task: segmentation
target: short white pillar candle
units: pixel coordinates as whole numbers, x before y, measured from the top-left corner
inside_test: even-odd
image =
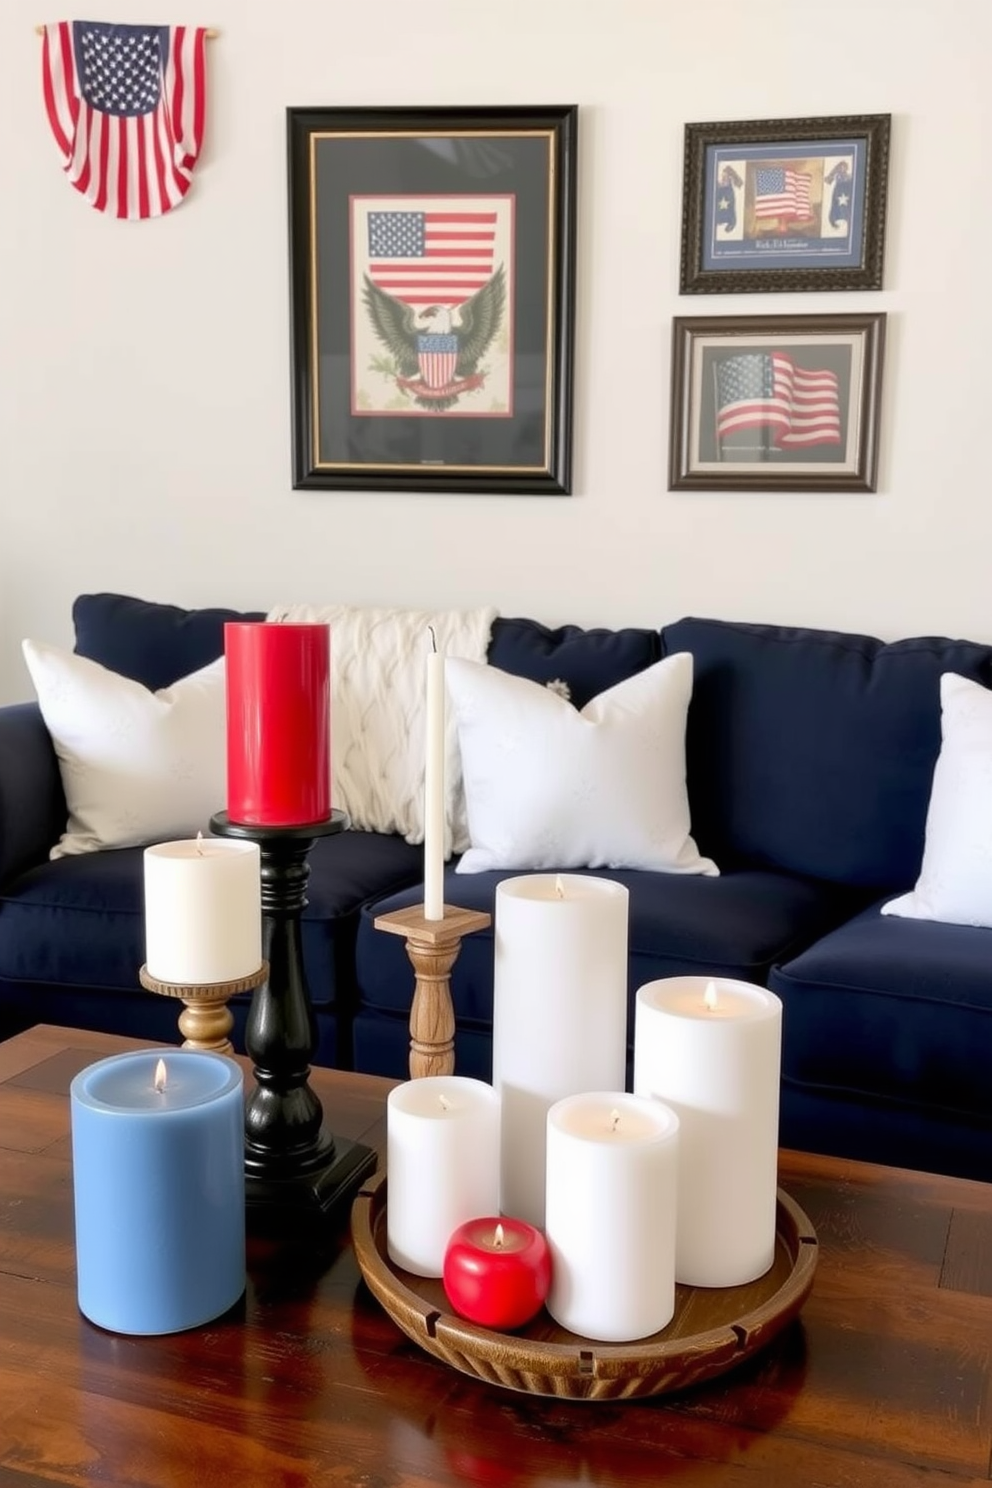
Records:
[[[504,880],[496,889],[494,923],[493,1083],[501,1100],[501,1211],[544,1227],[546,1118],[553,1102],[584,1090],[624,1089],[626,1068],[628,891],[623,885],[607,879],[573,874],[536,874]]]
[[[209,985],[238,980],[257,972],[262,963],[260,849],[255,842],[198,838],[168,842],[144,849],[144,882],[146,961],[148,973],[157,980],[183,986]]]
[[[659,1099],[678,1113],[681,1122],[676,1277],[680,1283],[711,1288],[744,1284],[764,1274],[773,1263],[775,1246],[778,1132],[782,1008],[779,999],[766,989],[745,982],[691,976],[662,979],[640,987],[635,1002],[634,1093]]]
[[[554,1104],[547,1115],[547,1182],[546,1233],[552,1258],[552,1280],[546,1308],[559,1324],[582,1336],[603,1341],[620,1342],[647,1337],[665,1327],[674,1313],[676,1209],[679,1121],[675,1113],[660,1103],[620,1093],[596,1092],[572,1096]]]
[[[481,1081],[459,1076],[437,1076],[411,1080],[393,1088],[387,1099],[387,1248],[392,1261],[412,1274],[441,1278],[446,1246],[453,1231],[468,1220],[498,1212],[499,1150],[499,1102],[492,1087]]]

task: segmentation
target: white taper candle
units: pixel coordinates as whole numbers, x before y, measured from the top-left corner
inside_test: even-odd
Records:
[[[432,650],[427,654],[426,675],[427,684],[424,817],[425,821],[424,860],[424,913],[427,920],[443,920],[445,804],[444,800],[445,700],[444,656],[432,648],[435,640],[431,632]]]

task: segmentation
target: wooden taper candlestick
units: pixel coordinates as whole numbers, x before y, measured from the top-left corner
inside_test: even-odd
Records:
[[[450,973],[459,953],[463,936],[488,927],[492,923],[490,914],[444,905],[442,919],[426,919],[422,904],[375,917],[374,928],[406,937],[406,950],[415,972],[415,986],[410,1018],[410,1045],[409,1066],[411,1078],[453,1074],[455,1066],[454,1043],[455,1024],[450,988]]]
[[[238,993],[252,991],[266,980],[269,970],[268,964],[264,959],[258,970],[243,978],[220,983],[189,985],[166,982],[152,976],[144,964],[139,971],[139,979],[143,987],[155,993],[180,999],[185,1006],[178,1018],[178,1026],[184,1037],[183,1047],[230,1055],[234,1051],[229,1036],[234,1020],[227,1005],[230,998]]]

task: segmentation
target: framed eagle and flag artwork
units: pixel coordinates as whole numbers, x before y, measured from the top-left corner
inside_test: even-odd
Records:
[[[575,246],[576,107],[549,109],[288,109],[292,368],[293,479],[295,488],[566,495],[570,493]]]

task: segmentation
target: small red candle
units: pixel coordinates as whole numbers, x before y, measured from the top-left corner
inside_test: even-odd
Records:
[[[229,820],[253,825],[297,826],[327,819],[330,811],[330,645],[328,625],[228,622],[225,626],[227,730],[227,805]]]
[[[449,1239],[444,1259],[443,1280],[446,1294],[454,1310],[470,1321],[496,1329],[519,1328],[538,1313],[547,1295],[551,1279],[551,1258],[547,1241],[540,1231],[521,1220],[505,1218],[477,1218],[458,1227]]]

